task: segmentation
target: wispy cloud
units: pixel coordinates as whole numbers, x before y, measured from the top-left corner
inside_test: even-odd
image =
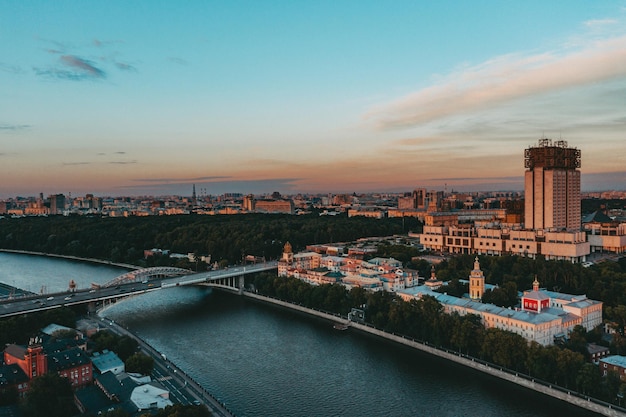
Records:
[[[33,126],[30,125],[24,124],[0,124],[0,131],[17,131],[27,129]]]
[[[589,28],[594,28],[599,27],[610,26],[614,25],[618,23],[618,20],[614,19],[593,19],[585,22],[584,23],[585,26]]]
[[[189,63],[185,60],[181,58],[175,57],[168,57],[167,59],[168,61],[176,64],[185,66]]]
[[[63,162],[62,165],[65,166],[74,166],[85,165],[89,165],[92,163],[90,162]]]
[[[63,64],[72,68],[76,69],[78,72],[90,77],[97,78],[103,78],[106,76],[105,72],[101,69],[95,66],[94,63],[86,59],[77,56],[71,55],[62,55],[60,58]]]
[[[180,183],[187,183],[195,181],[209,181],[229,179],[233,177],[227,176],[207,176],[205,177],[179,178],[138,178],[132,179],[132,181],[146,183],[159,183],[163,184]]]
[[[1,71],[14,74],[21,74],[25,72],[23,68],[19,66],[0,62],[0,71]]]
[[[73,55],[61,55],[59,59],[60,67],[37,68],[33,68],[37,75],[66,80],[78,81],[87,80],[94,80],[106,78],[106,73],[95,65],[92,61]]]
[[[596,41],[585,47],[574,52],[560,53],[555,52],[532,55],[513,54],[497,57],[475,66],[464,68],[451,74],[435,85],[423,89],[372,110],[364,116],[379,129],[407,128],[451,116],[489,108],[501,103],[531,96],[623,77],[626,77],[626,35],[601,41]]]
[[[127,61],[118,59],[119,52],[111,50],[110,46],[123,41],[105,41],[95,38],[91,42],[74,45],[47,39],[39,40],[51,46],[43,49],[46,53],[59,58],[53,65],[32,67],[35,74],[41,76],[54,79],[75,81],[92,80],[102,80],[107,78],[111,70],[117,70],[127,72],[134,72],[138,69]]]
[[[133,164],[137,164],[139,162],[136,160],[132,160],[130,161],[111,161],[107,162],[110,164],[125,165]]]
[[[133,66],[127,63],[119,62],[115,62],[115,66],[119,69],[125,71],[136,71],[136,68]]]
[[[298,179],[281,177],[279,178],[274,178],[250,180],[243,180],[233,179],[222,181],[200,182],[196,182],[196,189],[200,191],[203,187],[213,195],[220,194],[227,192],[254,193],[263,193],[272,190],[284,192],[292,191],[296,189],[295,183]],[[155,195],[166,195],[170,194],[187,195],[191,195],[191,186],[189,181],[179,182],[152,182],[135,186],[131,185],[127,185],[118,187],[126,192],[135,191],[134,194],[144,194],[147,190]]]

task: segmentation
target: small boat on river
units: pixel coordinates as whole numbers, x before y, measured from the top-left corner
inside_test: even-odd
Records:
[[[349,325],[344,323],[335,323],[333,326],[333,327],[335,330],[339,330],[343,331],[348,329]]]

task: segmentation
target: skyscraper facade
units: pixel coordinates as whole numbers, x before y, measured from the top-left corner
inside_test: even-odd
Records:
[[[57,194],[53,195],[50,195],[49,198],[50,204],[50,208],[49,213],[52,215],[58,215],[62,214],[65,209],[65,196],[62,194]]]
[[[538,145],[530,147],[525,150],[525,197],[524,224],[527,229],[581,230],[581,204],[580,179],[581,153],[579,149],[569,147],[566,141],[555,141],[546,138],[539,140]]]

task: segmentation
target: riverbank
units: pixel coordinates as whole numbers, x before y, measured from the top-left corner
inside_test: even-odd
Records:
[[[367,325],[349,321],[344,317],[315,310],[250,292],[243,292],[243,296],[256,301],[282,307],[334,323],[338,322],[348,324],[350,328],[365,333],[427,353],[456,363],[534,391],[568,403],[592,412],[609,417],[626,417],[626,409],[615,406],[561,387],[537,380],[529,376],[504,369],[496,365],[448,350],[442,349],[399,335],[391,334]]]
[[[4,249],[0,249],[0,252],[40,256],[48,257],[59,258],[77,261],[93,263],[113,266],[133,270],[137,270],[142,268],[140,266],[122,263],[118,263],[94,258],[84,258],[73,256],[39,252],[20,250]]]
[[[234,417],[234,414],[186,373],[175,364],[169,360],[156,349],[144,340],[132,332],[112,321],[104,316],[97,320],[93,320],[98,326],[109,330],[119,335],[125,335],[137,341],[142,352],[154,359],[154,369],[152,377],[160,381],[180,404],[204,404],[214,416],[221,417]],[[99,315],[104,312],[99,312]]]

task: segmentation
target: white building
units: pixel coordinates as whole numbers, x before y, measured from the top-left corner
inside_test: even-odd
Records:
[[[465,298],[460,298],[433,291],[428,285],[424,285],[405,290],[398,293],[405,301],[422,298],[425,294],[431,296],[443,305],[445,312],[450,313],[455,312],[462,316],[469,314],[474,314],[480,316],[484,326],[488,328],[492,327],[518,334],[530,342],[534,341],[544,346],[553,344],[556,337],[566,337],[576,325],[580,325],[589,331],[602,324],[602,302],[588,299],[583,295],[577,296],[547,291],[539,289],[539,283],[535,280],[532,291],[528,291],[523,294],[521,302],[521,308],[515,309],[500,307]],[[470,281],[482,274],[476,260],[474,269],[470,275]]]
[[[149,383],[147,384],[141,385],[133,389],[130,398],[132,402],[137,408],[138,410],[159,409],[164,409],[165,407],[173,405],[172,401],[169,398],[169,391],[153,385]]]

